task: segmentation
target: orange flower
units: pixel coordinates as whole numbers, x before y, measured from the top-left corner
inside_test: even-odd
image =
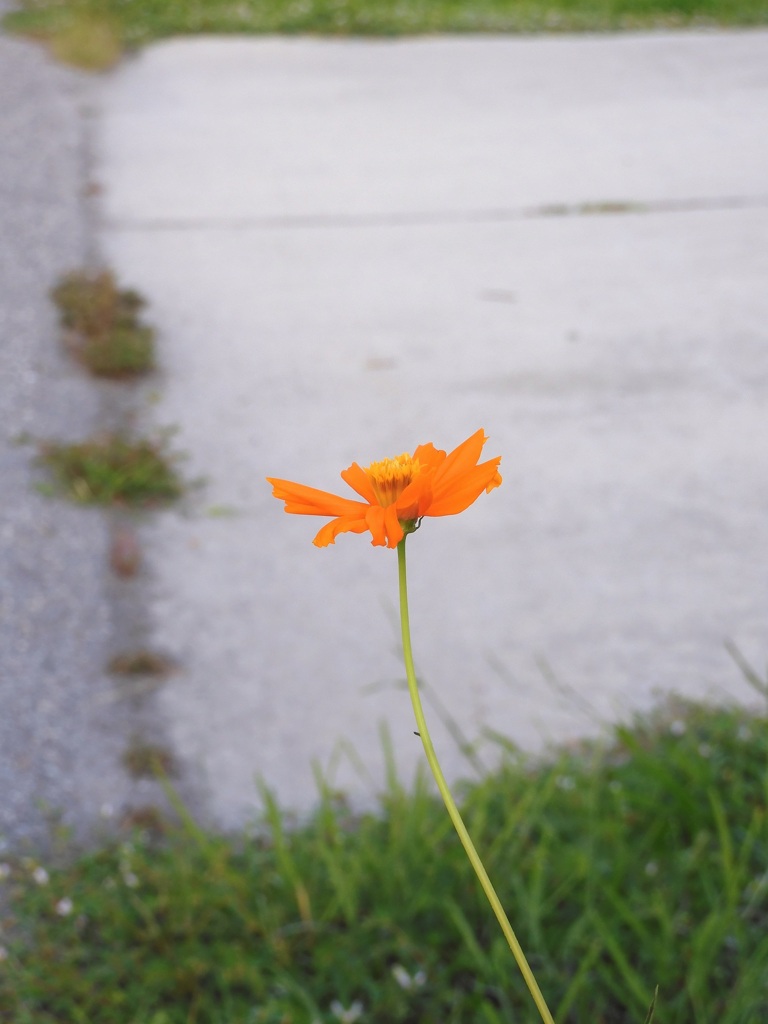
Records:
[[[285,501],[286,513],[335,517],[314,537],[314,544],[322,547],[335,542],[336,535],[345,532],[361,533],[371,531],[373,545],[396,547],[404,535],[415,530],[421,517],[452,515],[463,511],[476,500],[483,491],[489,492],[503,481],[498,470],[501,456],[478,465],[480,454],[487,439],[482,428],[448,454],[429,443],[418,447],[412,455],[406,454],[374,463],[364,469],[355,463],[341,473],[341,478],[365,500],[359,501],[281,479],[267,478],[273,489],[273,496]]]

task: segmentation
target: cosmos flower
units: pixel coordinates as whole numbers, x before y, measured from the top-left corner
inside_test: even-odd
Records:
[[[500,485],[502,479],[498,469],[501,457],[477,464],[487,438],[481,428],[448,454],[429,443],[417,447],[412,455],[406,453],[373,463],[364,469],[355,462],[340,476],[363,500],[355,500],[282,479],[267,478],[273,489],[273,495],[285,502],[286,513],[333,517],[314,537],[314,544],[321,547],[334,543],[337,535],[344,532],[363,533],[370,531],[373,545],[395,548],[406,534],[414,531],[423,517],[452,515],[462,512],[483,493]]]

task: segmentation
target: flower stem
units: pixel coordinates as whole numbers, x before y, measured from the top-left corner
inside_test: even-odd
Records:
[[[405,542],[405,535],[398,545],[398,562],[401,627],[404,659],[409,691],[418,728],[428,762],[449,815],[469,860],[488,899],[544,1024],[555,1024],[531,969],[482,862],[469,835],[444,777],[433,746],[424,715],[419,694],[412,653],[408,607]]]

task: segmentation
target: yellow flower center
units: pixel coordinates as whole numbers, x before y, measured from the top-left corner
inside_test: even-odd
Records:
[[[394,458],[381,460],[373,463],[365,469],[379,504],[383,507],[387,507],[396,501],[405,489],[412,481],[421,468],[419,462],[413,459],[411,455],[404,453]]]

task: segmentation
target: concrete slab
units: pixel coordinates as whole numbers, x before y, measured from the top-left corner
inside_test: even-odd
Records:
[[[180,757],[205,773],[209,817],[226,826],[240,824],[258,802],[253,778],[261,773],[289,805],[306,810],[316,797],[309,760],[329,763],[341,740],[354,745],[362,762],[338,765],[338,782],[362,799],[380,784],[384,765],[377,724],[387,721],[405,775],[420,761],[398,658],[395,555],[349,535],[324,552],[310,545],[320,521],[285,516],[263,480],[268,473],[343,492],[338,471],[432,441],[447,449],[482,425],[490,436],[487,453],[503,455],[504,486],[460,517],[428,522],[410,544],[414,641],[422,674],[470,738],[488,724],[534,750],[550,739],[577,737],[669,690],[700,697],[751,696],[722,646],[730,636],[760,665],[766,657],[768,463],[764,457],[768,390],[768,141],[768,32],[547,39],[445,39],[375,43],[298,40],[197,40],[156,45],[112,75],[101,94],[99,161],[105,253],[119,275],[146,293],[161,337],[162,374],[145,398],[144,425],[177,425],[190,473],[209,480],[180,510],[159,515],[148,531],[154,639],[184,663],[160,698]],[[469,768],[444,728],[435,730],[452,777]],[[570,694],[547,683],[544,660]]]
[[[317,40],[180,40],[152,48],[117,76],[108,92],[104,139],[109,186],[106,216],[121,225],[299,220],[467,215],[537,204],[631,199],[638,201],[765,195],[764,158],[765,70],[764,33],[748,33],[530,39],[430,39],[407,42],[325,42]]]

